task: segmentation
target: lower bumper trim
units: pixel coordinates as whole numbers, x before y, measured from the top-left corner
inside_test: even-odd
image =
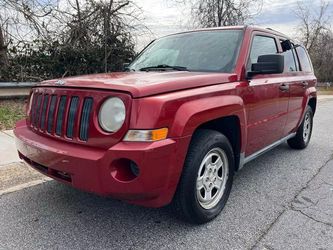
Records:
[[[32,167],[42,173],[52,178],[57,179],[70,183],[72,182],[72,178],[70,174],[65,172],[56,170],[42,165],[38,163],[33,161],[25,156],[19,152],[19,157]]]

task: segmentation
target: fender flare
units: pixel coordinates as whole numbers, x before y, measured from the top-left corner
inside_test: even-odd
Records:
[[[307,105],[308,105],[310,100],[315,98],[316,100],[317,98],[317,92],[315,87],[311,87],[306,90],[305,95],[303,99],[303,108],[304,106],[302,113],[300,121],[298,123],[296,128],[298,129],[302,122],[304,118]]]
[[[173,123],[170,130],[171,132],[171,136],[178,137],[189,136],[193,135],[194,131],[201,125],[210,121],[225,117],[234,116],[238,117],[240,124],[241,152],[245,151],[244,150],[244,146],[247,138],[247,133],[246,129],[247,119],[246,112],[243,101],[239,96],[233,95],[222,96],[208,97],[196,100],[194,100],[184,103],[177,111],[175,115]]]
[[[305,98],[306,102],[306,106],[309,103],[310,99],[317,98],[317,92],[315,87],[311,87],[307,89],[305,95],[308,98]]]
[[[312,87],[308,89],[306,93],[307,93],[307,98],[308,96],[307,101],[307,105],[308,105],[311,99],[316,99],[317,102],[317,92],[315,88],[316,87]]]

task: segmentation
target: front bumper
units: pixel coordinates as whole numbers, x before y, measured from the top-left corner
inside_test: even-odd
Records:
[[[31,166],[50,177],[79,189],[89,192],[105,196],[110,196],[136,204],[151,207],[160,207],[166,205],[171,202],[177,186],[181,173],[190,137],[170,139],[150,143],[130,142],[121,142],[113,146],[107,150],[89,147],[61,141],[36,134],[27,127],[24,122],[19,122],[14,132],[16,137],[16,143],[19,154],[19,156]],[[134,178],[128,176],[126,171],[128,160],[135,162],[140,170],[139,176]]]

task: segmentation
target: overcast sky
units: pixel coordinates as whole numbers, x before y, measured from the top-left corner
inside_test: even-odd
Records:
[[[141,36],[138,41],[138,49],[140,49],[151,40],[158,37],[188,29],[189,27],[189,9],[184,6],[173,4],[171,0],[135,0],[138,5],[143,9],[145,18],[144,22],[152,32],[152,35]],[[295,15],[294,10],[298,0],[264,0],[264,4],[261,12],[251,22],[251,23],[265,27],[269,27],[275,29],[293,37],[296,35],[298,21]],[[303,3],[310,4],[313,9],[318,9],[321,0],[303,0]],[[333,0],[329,0],[330,4],[329,10],[329,14],[333,14]]]

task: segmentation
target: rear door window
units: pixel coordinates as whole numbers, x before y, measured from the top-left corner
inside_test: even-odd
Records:
[[[306,51],[303,47],[299,46],[296,49],[297,54],[300,62],[301,70],[301,71],[306,72],[313,72],[312,64],[311,64],[310,60]]]
[[[298,69],[295,58],[294,50],[292,49],[293,50],[288,50],[282,53],[283,56],[284,54],[285,70],[287,72],[293,72],[298,71]]]

